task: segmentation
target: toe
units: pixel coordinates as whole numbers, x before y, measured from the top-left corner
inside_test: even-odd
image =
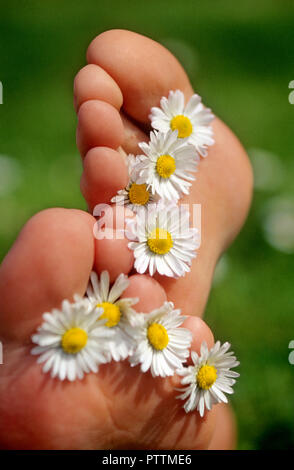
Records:
[[[115,239],[111,240],[107,239],[103,239],[99,240],[95,240],[96,251],[95,255],[94,266],[98,274],[105,270],[109,272],[111,282],[114,282],[118,275],[122,273],[127,274],[131,271],[133,264],[133,257],[128,247],[128,240],[124,239]]]
[[[136,155],[141,153],[141,150],[138,144],[142,142],[148,142],[149,138],[145,132],[136,125],[121,111],[121,116],[124,127],[124,141],[122,145],[123,149],[128,154],[132,154]]]
[[[149,312],[155,309],[160,307],[167,299],[166,294],[163,288],[159,283],[149,276],[145,275],[136,274],[129,277],[130,283],[127,289],[123,292],[123,297],[138,297],[139,301],[134,307],[137,312]]]
[[[77,112],[82,103],[91,100],[105,101],[119,110],[122,106],[123,100],[122,94],[118,86],[111,76],[100,67],[94,64],[88,64],[79,71],[74,80],[74,105]]]
[[[95,250],[94,267],[98,274],[105,270],[109,272],[111,282],[114,282],[117,277],[120,273],[128,274],[132,269],[134,261],[133,252],[128,248],[129,240],[124,236],[125,224],[125,216],[132,213],[121,206],[111,206],[103,204],[101,206],[97,205],[94,212],[95,216],[99,217],[94,230],[95,242]]]
[[[93,226],[96,220],[84,211],[61,209],[46,210],[36,215],[26,224],[12,248],[2,263],[0,270],[0,310],[1,314],[0,334],[7,338],[22,339],[27,339],[40,322],[42,313],[60,305],[63,299],[71,299],[75,293],[84,295],[94,258]]]
[[[99,35],[92,41],[88,49],[87,56],[87,62],[101,66],[116,82],[124,95],[124,110],[133,118],[141,122],[147,122],[151,106],[157,105],[161,97],[166,95],[171,90],[179,88],[189,97],[192,93],[192,89],[186,73],[175,57],[166,49],[155,41],[133,32],[122,30],[110,30]]]
[[[98,146],[104,146],[116,149],[122,144],[124,137],[124,131],[122,121],[119,113],[117,109],[108,103],[100,100],[92,100],[84,102],[81,106],[78,113],[77,144],[81,154],[83,156],[92,148]]]
[[[205,322],[199,317],[189,316],[183,324],[183,327],[188,328],[192,333],[192,337],[191,350],[199,353],[201,346],[202,342],[205,341],[209,348],[213,346],[214,342],[214,338],[213,334],[211,330]]]
[[[88,204],[91,211],[98,204],[103,202],[110,203],[112,197],[116,195],[118,190],[122,189],[128,184],[128,172],[124,157],[118,152],[112,149],[105,147],[94,147],[86,155],[83,163],[84,165],[84,169],[81,180],[81,191]]]
[[[88,64],[79,71],[74,80],[74,103],[76,111],[79,115],[79,120],[83,121],[79,123],[78,132],[78,143],[84,153],[86,145],[91,143],[93,139],[100,141],[100,120],[112,113],[117,119],[117,114],[109,111],[111,108],[97,110],[97,105],[93,111],[93,104],[84,106],[82,112],[79,113],[80,107],[88,102],[103,102],[113,107],[119,112],[123,104],[123,96],[119,87],[113,78],[102,68],[95,64]],[[138,143],[147,139],[146,134],[135,125],[132,122],[122,111],[121,118],[125,133],[122,145],[127,153],[134,153],[139,152]],[[99,120],[90,121],[93,116],[88,119],[89,107],[94,116],[94,120],[99,111],[100,115]],[[86,142],[83,142],[84,124],[86,128],[85,132],[86,134],[85,138]],[[91,137],[88,136],[88,131],[91,131]],[[115,144],[109,144],[115,149]],[[109,142],[108,137],[104,142]],[[81,125],[82,127],[82,136],[81,133]],[[89,127],[92,123],[93,126]]]

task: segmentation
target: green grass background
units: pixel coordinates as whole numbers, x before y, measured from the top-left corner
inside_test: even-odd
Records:
[[[281,193],[293,197],[293,128],[294,108],[288,101],[288,84],[294,77],[294,6],[292,1],[266,0],[238,2],[226,0],[212,1],[179,0],[119,1],[36,1],[1,1],[0,30],[0,79],[3,84],[4,102],[0,107],[0,153],[14,158],[19,162],[21,182],[15,190],[0,197],[0,258],[5,255],[25,221],[37,211],[54,206],[86,208],[78,189],[81,167],[75,144],[76,119],[72,105],[72,82],[75,74],[85,63],[86,46],[94,36],[106,29],[127,28],[147,35],[166,44],[180,59],[188,71],[192,82],[208,104],[237,134],[247,149],[255,147],[265,149],[277,155],[287,170]],[[294,338],[293,315],[293,255],[286,255],[274,250],[264,241],[259,215],[267,199],[278,192],[269,191],[256,193],[248,220],[243,231],[228,252],[228,273],[213,287],[207,308],[206,319],[218,339],[230,341],[241,361],[241,376],[232,399],[236,412],[239,429],[239,449],[294,448],[293,426],[294,418],[293,378],[294,368],[288,362],[288,342]]]

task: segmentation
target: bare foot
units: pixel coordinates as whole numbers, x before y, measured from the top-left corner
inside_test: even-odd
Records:
[[[137,368],[132,369],[125,363],[113,363],[100,367],[99,373],[87,375],[84,380],[73,383],[59,382],[42,373],[41,368],[30,354],[31,345],[30,337],[41,322],[42,313],[60,305],[64,298],[72,299],[74,293],[84,295],[92,266],[99,272],[107,268],[113,281],[120,272],[130,273],[133,265],[132,253],[127,247],[127,240],[93,240],[94,219],[91,215],[76,210],[52,209],[39,213],[27,223],[0,268],[0,336],[4,343],[4,364],[0,369],[0,447],[24,449],[99,449],[120,448],[187,449],[208,448],[215,436],[214,423],[218,416],[218,405],[202,419],[196,414],[185,415],[180,402],[175,400],[174,386],[177,379],[152,379],[149,374],[139,374]],[[149,139],[146,132],[150,107],[158,104],[160,97],[167,94],[170,89],[182,89],[188,99],[192,92],[188,79],[177,61],[161,46],[146,38],[126,31],[109,31],[97,37],[90,45],[88,52],[89,65],[80,71],[75,81],[75,102],[79,118],[77,141],[84,160],[84,170],[81,187],[90,209],[99,202],[109,202],[119,188],[126,186],[128,176],[124,159],[116,149],[121,145],[126,152],[136,152],[138,142]],[[201,166],[188,201],[201,203],[203,208],[203,229],[201,250],[189,276],[176,281],[160,277],[156,280],[144,275],[132,275],[125,296],[140,296],[140,303],[136,309],[148,311],[161,305],[165,299],[171,300],[187,314],[201,316],[206,302],[214,266],[220,254],[238,232],[247,213],[251,194],[251,171],[245,154],[237,140],[220,121],[216,120],[214,128],[216,143]],[[191,317],[186,321],[193,334],[193,349],[198,350],[203,339],[212,346],[214,337],[201,318]]]

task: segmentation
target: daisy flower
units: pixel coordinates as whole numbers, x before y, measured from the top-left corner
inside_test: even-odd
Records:
[[[137,181],[138,184],[146,184],[151,190],[152,194],[168,200],[177,201],[182,194],[189,194],[189,190],[192,181],[196,180],[190,173],[197,171],[198,157],[192,145],[187,144],[187,139],[177,139],[178,131],[172,132],[171,130],[167,132],[160,132],[154,131],[150,133],[150,143],[143,142],[138,145],[145,155],[139,155],[138,158],[137,170],[139,175]]]
[[[43,315],[44,322],[38,329],[36,334],[32,336],[32,342],[38,345],[31,350],[32,355],[39,355],[37,363],[44,363],[43,370],[44,373],[51,371],[51,377],[57,377],[62,381],[66,379],[73,382],[76,378],[82,379],[85,373],[93,372],[97,373],[99,364],[108,362],[106,355],[108,351],[108,342],[111,332],[104,326],[105,320],[101,320],[102,309],[89,309],[89,303],[85,301],[79,301],[80,297],[75,297],[76,303],[71,303],[65,299],[62,303],[61,310],[53,309],[51,313],[47,312]]]
[[[116,361],[124,360],[129,356],[134,346],[134,341],[131,334],[126,333],[126,327],[129,326],[129,316],[135,313],[131,306],[138,302],[138,298],[120,298],[121,295],[129,285],[129,281],[126,275],[120,274],[110,290],[109,275],[107,271],[103,271],[100,277],[100,282],[95,272],[91,272],[90,281],[87,290],[87,294],[90,302],[93,307],[103,308],[103,312],[100,318],[106,320],[105,326],[113,332],[113,336],[108,343],[108,357]]]
[[[210,109],[204,107],[201,101],[201,97],[195,93],[185,107],[184,94],[179,90],[174,91],[170,91],[168,98],[163,97],[160,102],[160,108],[156,107],[151,108],[151,115],[150,113],[151,124],[153,128],[165,133],[171,130],[173,131],[178,130],[178,139],[187,138],[189,143],[195,147],[198,153],[204,157],[207,155],[207,146],[214,145],[213,131],[210,125],[214,117]]]
[[[197,237],[198,232],[196,228],[190,228],[189,221],[189,212],[185,210],[180,206],[167,206],[164,212],[158,208],[148,212],[144,218],[143,214],[132,219],[127,220],[127,227],[126,236],[132,240],[128,245],[130,249],[134,250],[134,255],[135,259],[134,266],[138,273],[144,274],[149,268],[149,273],[152,277],[157,270],[159,274],[171,277],[179,277],[190,271],[192,260],[196,255],[195,251],[199,244]]]
[[[151,189],[147,187],[147,183],[138,184],[137,180],[138,176],[137,171],[139,160],[139,158],[137,158],[133,155],[128,155],[128,162],[129,182],[125,189],[119,190],[116,195],[111,200],[111,202],[120,205],[124,205],[134,212],[137,212],[142,209],[147,209],[147,211],[151,204],[156,204],[159,198],[152,194]]]
[[[231,343],[226,342],[222,346],[218,340],[213,347],[209,350],[205,342],[202,343],[200,356],[195,352],[191,353],[192,360],[194,365],[178,370],[177,374],[183,377],[180,384],[187,385],[184,389],[176,389],[184,393],[176,397],[186,401],[183,407],[187,413],[196,409],[199,411],[201,418],[204,414],[205,408],[210,410],[214,404],[223,402],[227,403],[227,399],[224,393],[232,394],[235,380],[239,375],[239,373],[229,370],[239,365],[233,352],[228,352]]]
[[[180,327],[186,318],[180,314],[180,310],[174,310],[174,305],[170,302],[165,302],[161,308],[155,310],[148,314],[137,314],[133,319],[133,325],[135,328],[135,334],[137,345],[135,350],[129,359],[131,366],[135,366],[140,363],[141,372],[146,372],[150,369],[153,377],[158,376],[164,377],[173,375],[175,371],[179,368],[189,355],[189,350],[192,339],[192,333],[187,329]]]

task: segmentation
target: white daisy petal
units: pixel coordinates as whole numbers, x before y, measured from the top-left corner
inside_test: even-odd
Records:
[[[189,116],[189,115],[193,113],[195,109],[201,102],[201,98],[199,95],[195,94],[190,98],[190,99],[185,108],[185,115]]]
[[[109,290],[109,275],[107,271],[103,271],[100,276],[100,293],[102,302],[105,302],[107,298]]]
[[[43,367],[43,372],[46,373],[47,373],[54,364],[54,363],[56,356],[54,355],[52,355],[45,363]]]
[[[204,398],[203,394],[202,394],[199,401],[198,406],[199,413],[202,418],[204,416],[205,404]]]
[[[97,274],[93,271],[92,270],[90,277],[91,283],[88,285],[87,292],[88,297],[91,298],[92,296],[96,296],[94,297],[99,298],[99,303],[103,302],[102,301],[100,294],[99,284],[98,282],[98,278]]]
[[[121,295],[127,287],[128,287],[129,283],[127,276],[123,274],[120,274],[117,278],[115,282],[110,291],[106,293],[105,300],[106,301],[112,303],[114,303]]]

